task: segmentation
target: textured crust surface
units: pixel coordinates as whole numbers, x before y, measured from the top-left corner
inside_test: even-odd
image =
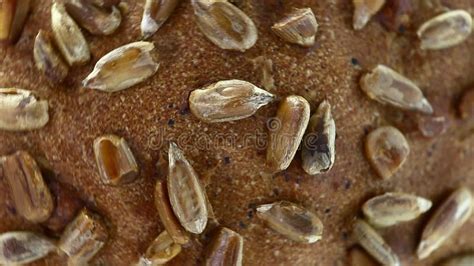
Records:
[[[36,1],[19,42],[14,46],[0,49],[0,86],[29,89],[50,104],[50,121],[44,129],[25,133],[0,132],[0,154],[9,154],[19,149],[27,150],[56,174],[55,178],[76,188],[85,202],[108,220],[112,239],[94,260],[94,265],[131,265],[163,229],[154,205],[153,192],[158,173],[155,164],[168,145],[168,140],[175,140],[183,150],[201,178],[206,180],[209,199],[221,224],[244,236],[244,265],[347,265],[347,252],[354,242],[350,234],[351,225],[365,199],[387,191],[401,191],[432,199],[436,208],[445,196],[462,183],[474,190],[474,123],[458,120],[455,105],[463,90],[474,84],[474,36],[457,47],[439,51],[420,51],[413,29],[401,35],[389,32],[373,19],[361,32],[352,30],[352,7],[347,0],[292,0],[288,1],[270,0],[233,1],[252,18],[259,30],[259,38],[255,46],[244,53],[224,51],[208,41],[196,26],[189,1],[183,1],[165,24],[152,38],[161,65],[159,71],[150,79],[130,89],[111,94],[82,88],[81,81],[91,70],[99,58],[116,47],[139,39],[143,1],[127,0],[128,10],[118,31],[109,37],[87,36],[93,59],[88,65],[72,69],[65,85],[52,87],[34,66],[33,53],[34,37],[40,29],[50,31],[50,1]],[[192,116],[187,108],[187,97],[192,90],[220,80],[241,79],[260,86],[260,73],[253,70],[251,59],[262,55],[273,60],[276,88],[270,92],[281,97],[292,94],[302,95],[309,101],[313,112],[324,98],[330,101],[337,129],[336,160],[332,171],[312,178],[301,169],[300,152],[287,171],[274,175],[265,167],[265,151],[261,142],[265,139],[267,119],[276,113],[277,103],[265,106],[250,118],[230,123],[205,124]],[[402,73],[420,86],[438,114],[447,116],[450,126],[445,134],[433,139],[423,138],[411,124],[414,116],[370,101],[359,88],[358,81],[362,73],[378,64],[385,64]],[[305,245],[288,240],[269,229],[255,217],[253,208],[258,204],[269,203],[276,200],[289,200],[313,209],[325,225],[323,239],[315,244]],[[474,219],[470,220],[456,235],[426,260],[418,262],[414,255],[422,228],[432,211],[420,219],[384,230],[383,235],[405,265],[429,265],[449,255],[474,249]],[[388,181],[382,181],[370,167],[363,153],[363,138],[378,125],[395,125],[405,133],[412,150],[403,168]],[[92,145],[95,138],[104,134],[115,134],[125,138],[135,155],[140,168],[140,176],[136,182],[122,187],[107,186],[101,182],[94,159]],[[311,7],[320,25],[314,48],[303,48],[285,43],[271,32],[270,26],[292,7]],[[15,213],[5,178],[0,176],[0,232],[12,230],[43,231],[39,225],[29,224]],[[204,238],[194,242],[172,261],[171,265],[197,265],[209,240]],[[454,9],[465,9],[473,13],[472,0],[451,0],[448,5]],[[63,265],[65,259],[52,255],[36,265]],[[433,14],[420,12],[413,20],[413,25],[419,25]],[[359,65],[351,64],[353,58],[358,59]]]

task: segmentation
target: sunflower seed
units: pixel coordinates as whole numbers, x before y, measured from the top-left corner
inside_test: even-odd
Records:
[[[171,206],[166,182],[161,181],[157,181],[155,188],[155,205],[158,211],[159,216],[162,223],[165,229],[176,244],[184,244],[188,243],[190,239],[189,235],[181,225],[175,215]]]
[[[248,82],[239,80],[227,80],[215,83],[200,89],[195,90],[190,94],[189,103],[191,112],[198,118],[206,122],[224,122],[237,120],[249,117],[254,114],[261,107],[267,104],[273,100],[275,96],[265,91]]]
[[[261,205],[257,207],[257,216],[266,222],[269,227],[290,239],[298,242],[307,243],[314,243],[322,238],[323,229],[323,225],[320,219],[312,212],[300,206],[290,202],[285,201],[273,202],[275,203]]]
[[[105,244],[108,238],[108,232],[101,219],[96,214],[92,213],[86,209],[83,209],[69,225],[65,229],[58,243],[58,247],[69,256],[68,261],[68,265],[80,265],[87,264],[94,256]]]
[[[159,64],[155,62],[150,53],[154,48],[153,43],[147,42],[134,42],[115,49],[104,56],[98,61],[94,68],[93,72],[89,74],[83,82],[83,86],[90,88],[108,92],[114,92],[129,88],[145,80],[154,74],[158,71]]]
[[[428,114],[433,113],[433,109],[417,85],[403,76],[391,69],[383,65],[379,65],[370,72],[364,75],[360,82],[361,88],[368,96],[370,98],[383,104],[388,104],[401,109],[408,110],[413,110]]]
[[[431,19],[422,24],[420,28],[418,29],[417,34],[421,41],[421,49],[433,49],[431,50],[448,48],[456,45],[464,41],[471,34],[472,28],[472,18],[470,14],[463,10],[455,10],[446,12]]]
[[[366,251],[357,246],[350,249],[349,254],[349,261],[350,261],[349,265],[352,266],[378,266],[379,264],[373,258],[369,256]]]
[[[44,127],[49,120],[48,109],[48,103],[44,100],[37,100],[35,96],[30,91],[21,89],[11,88],[0,88],[0,129],[11,131],[21,131],[37,129]]]
[[[373,225],[379,227],[385,227],[394,225],[403,222],[415,219],[420,215],[428,211],[432,205],[431,201],[427,200],[427,199],[412,195],[403,193],[385,193],[385,194],[377,196],[365,202],[362,209],[369,222]]]
[[[372,256],[380,263],[384,265],[393,266],[399,266],[400,262],[398,257],[392,250],[379,234],[368,224],[362,220],[358,219],[355,223],[353,229],[353,233],[356,239],[361,246]]]
[[[354,9],[353,22],[353,28],[356,30],[360,30],[366,25],[373,15],[375,15],[382,7],[385,3],[385,0],[353,0]]]
[[[318,24],[314,14],[311,8],[302,8],[300,9],[296,8],[284,18],[273,25],[272,28],[273,32],[280,37],[288,42],[308,47],[314,45],[315,41],[315,36],[317,32],[318,28]]]
[[[459,255],[449,258],[439,265],[441,266],[470,266],[474,265],[474,254],[470,253],[468,254]]]
[[[169,154],[168,189],[171,205],[174,212],[183,227],[188,231],[195,234],[199,234],[202,233],[206,226],[208,219],[208,209],[207,209],[205,192],[195,171],[185,157],[183,153],[174,142],[170,143]]]
[[[317,112],[311,117],[303,140],[302,153],[302,167],[308,174],[313,175],[329,171],[333,166],[335,159],[335,143],[336,129],[334,121],[331,114],[331,106],[328,101],[323,101],[319,106]]]
[[[266,157],[267,161],[271,167],[278,171],[287,169],[294,157],[303,137],[310,118],[310,107],[308,102],[302,97],[293,95],[287,97],[281,102],[275,119],[271,120],[268,126],[270,131],[270,137]]]
[[[28,14],[30,9],[30,4],[31,0],[4,0],[0,2],[0,42],[8,43],[9,44],[16,42],[20,36],[22,31]]]
[[[70,66],[83,64],[88,62],[90,59],[90,53],[88,44],[80,29],[75,22],[66,11],[64,4],[54,2],[51,9],[51,25],[54,36],[59,49],[67,62]]]
[[[43,179],[40,169],[32,157],[27,152],[19,151],[14,154],[6,157],[3,163],[3,171],[9,185],[11,195],[12,195],[15,207],[18,213],[26,219],[31,222],[37,223],[46,221],[50,216],[54,207],[53,201],[49,190]]]
[[[93,146],[97,165],[98,166],[100,175],[104,183],[115,185],[123,185],[134,181],[138,175],[139,169],[132,152],[127,143],[123,138],[113,135],[105,135],[96,139]]]
[[[423,231],[420,243],[418,244],[417,255],[419,259],[427,258],[430,254],[438,248],[462,226],[469,218],[472,212],[472,206],[473,202],[471,192],[466,187],[461,187],[452,193],[435,212],[428,222]]]
[[[66,77],[68,73],[69,69],[67,65],[61,57],[59,53],[56,49],[51,39],[48,34],[41,30],[37,34],[35,41],[34,48],[34,57],[36,66],[48,79],[54,83],[59,83],[63,81]]]
[[[365,150],[367,158],[380,177],[387,179],[397,172],[405,162],[410,152],[410,148],[403,134],[396,128],[389,126],[381,127],[373,131],[367,136],[365,144]]]
[[[146,0],[142,19],[141,24],[141,32],[144,39],[148,38],[152,36],[166,21],[170,16],[180,1],[181,0]]]
[[[65,0],[65,6],[68,13],[80,26],[88,31],[92,34],[99,35],[109,35],[116,31],[116,29],[120,26],[122,18],[121,14],[119,9],[114,6],[111,6],[110,11],[96,6],[88,0]]]
[[[250,48],[256,43],[258,36],[257,30],[252,20],[243,12],[241,10],[225,0],[192,0],[192,3],[198,26],[205,36],[214,44],[223,49],[237,50],[242,52]]]
[[[459,111],[462,119],[474,118],[474,89],[470,89],[465,92],[462,97],[461,102],[459,106]]]
[[[275,82],[273,76],[273,61],[270,59],[263,56],[259,56],[251,60],[254,66],[255,70],[260,72],[261,74],[261,83],[263,87],[267,90],[274,90],[275,88]]]
[[[156,265],[161,265],[165,264],[171,260],[179,254],[182,250],[181,245],[175,243],[168,233],[167,231],[163,231],[151,244],[147,249],[145,255],[141,259],[142,263],[137,265],[149,266]]]
[[[243,249],[243,240],[242,236],[235,232],[225,227],[220,229],[218,233],[214,236],[211,242],[207,248],[207,255],[205,259],[204,265],[208,266],[219,265],[240,266],[242,265]]]
[[[8,232],[0,234],[0,265],[13,265],[26,264],[42,258],[46,256],[51,252],[56,250],[56,246],[51,241],[44,237],[31,232]]]

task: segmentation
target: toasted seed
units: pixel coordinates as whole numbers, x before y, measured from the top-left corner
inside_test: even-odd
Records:
[[[166,182],[162,181],[157,181],[155,188],[155,205],[158,211],[159,216],[162,223],[165,229],[176,244],[185,244],[189,242],[190,238],[189,234],[185,230],[180,223],[176,217],[170,204],[170,200],[169,196]]]
[[[335,143],[336,129],[334,120],[331,114],[331,106],[328,101],[323,101],[319,106],[317,112],[311,116],[303,141],[302,150],[302,167],[308,174],[313,175],[329,171],[333,166],[335,159]]]
[[[48,79],[54,83],[59,83],[63,81],[66,77],[68,73],[69,69],[67,65],[61,57],[59,53],[56,49],[49,35],[42,30],[40,30],[37,35],[35,40],[34,49],[34,57],[36,66]]]
[[[303,46],[310,46],[314,45],[315,41],[315,36],[317,32],[318,28],[318,24],[314,14],[311,8],[302,8],[300,9],[296,8],[284,18],[273,25],[272,29],[274,33],[283,39],[291,43],[297,44]]]
[[[38,129],[44,127],[49,120],[48,109],[48,102],[44,100],[37,100],[35,96],[30,91],[21,89],[11,88],[0,88],[0,130],[17,131],[21,131]]]
[[[150,245],[147,249],[145,254],[140,260],[147,262],[140,265],[161,265],[165,264],[171,260],[179,254],[182,250],[181,245],[175,243],[168,233],[167,231],[163,231]]]
[[[87,264],[104,245],[108,238],[108,232],[100,217],[84,208],[69,225],[65,229],[58,243],[58,247],[69,256],[68,261],[68,265],[80,265]]]
[[[474,89],[471,89],[466,91],[463,95],[459,106],[459,110],[461,117],[461,118],[466,119],[470,118],[470,119],[474,118]]]
[[[360,81],[361,88],[368,96],[370,98],[383,104],[388,104],[401,109],[408,110],[413,110],[428,114],[434,113],[430,104],[424,96],[419,87],[410,80],[384,65],[379,65],[370,72],[364,75]]]
[[[254,66],[255,70],[260,72],[261,74],[261,83],[263,87],[267,90],[271,90],[275,89],[275,82],[273,76],[273,61],[270,59],[263,56],[259,56],[251,60]]]
[[[148,38],[152,36],[166,21],[170,16],[180,1],[181,0],[146,0],[142,19],[141,24],[141,32],[144,39]]]
[[[192,3],[198,26],[203,33],[209,40],[220,48],[233,50],[244,51],[250,48],[256,43],[258,36],[257,30],[252,20],[243,12],[241,10],[225,0],[192,0]]]
[[[154,74],[158,71],[159,64],[155,62],[150,53],[154,48],[153,43],[147,42],[134,42],[115,49],[104,56],[97,62],[92,73],[91,73],[83,80],[83,86],[90,88],[108,92],[114,92],[129,88],[145,80]]]
[[[471,214],[473,201],[471,192],[466,187],[461,187],[452,193],[435,212],[428,222],[423,231],[421,240],[418,246],[417,253],[418,258],[421,259],[427,258],[430,254],[438,248],[462,226],[467,221]]]
[[[119,9],[112,5],[109,11],[103,8],[98,7],[88,0],[65,0],[65,6],[68,13],[79,25],[88,31],[92,34],[99,35],[109,35],[116,31],[116,29],[120,26],[122,18],[121,14]]]
[[[356,30],[360,30],[366,25],[373,15],[375,15],[382,7],[385,3],[385,0],[353,0],[354,9],[353,22],[353,28]]]
[[[0,234],[0,265],[13,265],[26,264],[42,258],[46,256],[52,251],[56,250],[56,246],[51,241],[44,237],[31,232],[22,231],[24,232],[17,231],[19,232],[8,232]]]
[[[224,122],[237,120],[249,117],[254,114],[261,107],[267,104],[273,100],[275,96],[265,91],[248,82],[240,80],[225,80],[212,84],[201,89],[194,90],[190,95],[189,102],[191,112],[198,118],[206,122]]]
[[[302,97],[293,95],[285,98],[280,104],[277,113],[276,118],[269,123],[270,137],[266,157],[267,161],[271,167],[278,171],[286,169],[290,164],[296,153],[304,134],[310,118],[310,107],[308,102]]]
[[[385,194],[374,197],[367,201],[363,206],[363,211],[369,222],[373,225],[379,227],[385,227],[394,225],[403,222],[415,219],[420,215],[428,211],[432,205],[431,201],[421,197],[403,193],[385,193]]]
[[[202,233],[206,226],[208,219],[208,209],[207,209],[205,192],[199,181],[197,174],[185,157],[183,153],[175,143],[170,142],[169,155],[168,190],[171,204],[173,211],[183,227],[188,231],[195,234],[199,234]]]
[[[0,4],[0,42],[4,42],[10,44],[16,42],[20,36],[28,14],[30,9],[31,3],[30,5],[31,0],[3,0]]]
[[[51,9],[51,24],[56,43],[59,49],[67,62],[70,66],[83,64],[88,62],[90,59],[90,53],[88,44],[80,29],[75,22],[66,11],[64,4],[54,2]]]
[[[376,231],[368,224],[362,220],[358,219],[355,223],[353,229],[353,233],[356,239],[361,246],[372,256],[380,263],[384,265],[395,266],[399,266],[400,262],[398,256],[394,253],[390,247]]]
[[[106,135],[97,138],[94,142],[94,150],[96,161],[102,181],[107,184],[116,185],[123,185],[134,181],[138,175],[139,171],[138,166],[132,152],[124,138],[113,135]]]
[[[463,10],[455,10],[446,12],[431,19],[422,24],[420,28],[418,29],[417,34],[421,41],[421,49],[433,49],[431,50],[448,48],[456,45],[464,41],[471,34],[472,28],[472,18],[470,14]]]
[[[19,151],[11,155],[5,157],[5,161],[3,163],[3,171],[9,185],[11,195],[16,209],[19,214],[29,221],[36,223],[46,221],[50,216],[54,207],[53,201],[49,190],[43,179],[40,169],[32,157],[26,151]]]
[[[450,258],[444,261],[440,264],[438,265],[443,266],[470,266],[474,265],[474,255],[473,253],[469,253],[469,254],[458,255]]]
[[[357,246],[350,249],[349,254],[349,259],[350,263],[348,264],[351,266],[377,266],[379,265],[367,252],[360,248],[360,247]]]
[[[365,150],[367,158],[380,177],[387,179],[391,177],[405,162],[410,152],[409,146],[403,134],[396,128],[389,126],[381,127],[373,131],[367,136],[365,144]]]
[[[261,205],[257,207],[257,216],[266,222],[269,227],[290,239],[298,242],[309,243],[314,243],[322,238],[323,229],[323,225],[321,221],[313,212],[293,203],[285,201],[273,202],[275,203]]]
[[[207,254],[205,260],[204,265],[209,266],[219,265],[234,266],[242,266],[243,248],[243,237],[237,233],[227,228],[223,227],[217,233],[213,238],[207,248]]]

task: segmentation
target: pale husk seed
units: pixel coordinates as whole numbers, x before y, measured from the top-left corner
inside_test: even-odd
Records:
[[[5,265],[14,265],[27,264],[35,261],[47,256],[51,252],[55,251],[56,247],[54,243],[45,237],[32,232],[22,231],[18,231],[14,232],[7,232],[0,234],[0,264]]]
[[[273,25],[272,28],[273,32],[283,39],[291,43],[297,44],[306,47],[314,45],[315,41],[315,36],[317,32],[318,28],[318,24],[314,14],[311,8],[307,8],[297,9],[295,8],[291,13],[281,20]]]
[[[152,36],[166,21],[170,16],[176,7],[180,2],[180,0],[146,0],[145,4],[142,18],[140,26],[141,28],[142,38],[146,39]]]
[[[211,241],[207,248],[205,260],[203,265],[210,266],[218,265],[233,266],[241,266],[243,257],[243,244],[244,240],[241,235],[227,228],[223,227],[216,234]]]

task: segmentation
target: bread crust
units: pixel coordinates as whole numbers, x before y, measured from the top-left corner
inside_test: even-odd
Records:
[[[154,204],[154,187],[158,174],[155,164],[170,140],[176,140],[201,178],[208,183],[206,190],[216,216],[221,224],[244,236],[244,265],[348,265],[347,252],[355,243],[350,234],[350,228],[364,201],[374,195],[389,191],[413,193],[433,200],[434,206],[461,183],[474,190],[474,124],[458,119],[454,103],[464,89],[474,84],[474,36],[454,48],[437,51],[420,51],[414,31],[407,30],[403,35],[389,32],[374,19],[361,31],[352,30],[352,6],[343,0],[327,1],[302,0],[274,1],[266,0],[236,1],[239,7],[254,20],[260,35],[255,46],[244,53],[222,50],[207,40],[197,27],[190,2],[184,0],[153,38],[161,67],[152,78],[132,88],[113,94],[82,88],[81,83],[101,56],[121,45],[140,39],[140,23],[144,1],[125,0],[129,11],[123,14],[123,21],[117,32],[110,36],[102,37],[84,33],[90,45],[92,60],[88,65],[72,68],[65,84],[51,86],[35,67],[33,57],[34,38],[40,29],[50,31],[50,1],[35,1],[21,38],[16,45],[0,49],[0,86],[28,89],[50,103],[50,121],[43,129],[22,133],[0,132],[0,155],[9,154],[19,149],[28,150],[38,161],[46,161],[58,180],[76,188],[82,200],[107,220],[111,237],[109,242],[93,261],[93,265],[131,265],[163,229]],[[265,165],[265,150],[255,143],[246,145],[244,141],[266,133],[266,121],[276,113],[277,103],[262,107],[253,117],[230,123],[206,124],[193,117],[186,104],[190,92],[207,84],[228,79],[242,79],[261,87],[260,73],[252,68],[252,59],[262,55],[273,60],[275,87],[270,92],[282,97],[293,94],[306,97],[313,113],[321,101],[327,99],[331,104],[337,130],[335,165],[330,172],[311,177],[302,170],[298,153],[288,170],[274,175]],[[436,114],[446,116],[450,126],[443,135],[430,139],[424,138],[410,123],[415,119],[413,114],[396,110],[369,100],[359,88],[358,81],[363,73],[380,63],[390,66],[417,83],[433,106]],[[323,239],[315,244],[301,244],[288,240],[269,229],[254,214],[255,205],[287,199],[313,209],[325,225]],[[363,141],[367,133],[378,125],[395,125],[406,135],[412,151],[405,165],[388,181],[381,180],[371,168],[363,153]],[[420,219],[384,230],[383,235],[405,265],[430,265],[450,255],[474,248],[474,223],[468,222],[456,236],[426,260],[416,261],[414,253],[422,228],[430,214]],[[102,184],[94,159],[92,145],[95,138],[104,134],[115,134],[125,138],[133,151],[140,167],[140,174],[136,182],[120,187]],[[314,47],[305,48],[285,43],[271,32],[270,26],[292,7],[311,7],[320,25]],[[0,232],[15,230],[45,231],[40,225],[28,223],[15,213],[5,178],[0,178]],[[208,238],[195,241],[173,260],[169,265],[199,265]],[[66,261],[55,254],[33,265],[63,265]],[[471,0],[453,0],[448,2],[452,8],[472,10]],[[430,15],[423,13],[412,20],[412,25],[419,25]],[[219,142],[226,137],[236,144],[226,146]]]

